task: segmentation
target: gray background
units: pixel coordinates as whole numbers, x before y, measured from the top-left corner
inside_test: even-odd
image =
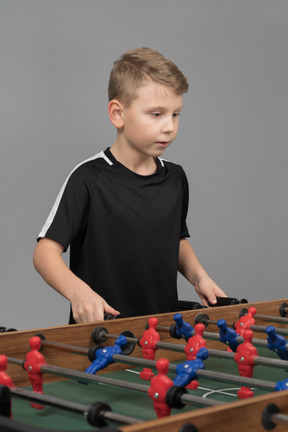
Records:
[[[287,292],[288,224],[287,218],[288,150],[288,1],[280,0],[111,0],[0,0],[0,110],[1,144],[0,173],[1,221],[1,308],[0,325],[23,329],[67,324],[69,303],[46,285],[32,267],[32,256],[36,238],[66,177],[75,165],[113,143],[116,134],[108,119],[106,92],[109,72],[115,59],[125,50],[141,46],[157,49],[177,63],[189,80],[191,90],[185,95],[179,135],[164,157],[184,165],[190,184],[190,211],[188,220],[192,243],[200,260],[209,273],[230,296],[256,301],[285,298]],[[199,301],[181,276],[179,280],[179,298]]]

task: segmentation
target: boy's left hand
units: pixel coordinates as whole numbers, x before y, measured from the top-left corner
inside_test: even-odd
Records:
[[[215,305],[217,302],[216,296],[221,297],[227,297],[223,290],[206,274],[201,277],[195,286],[195,290],[196,292],[199,296],[203,305],[208,306],[209,306],[209,303]]]

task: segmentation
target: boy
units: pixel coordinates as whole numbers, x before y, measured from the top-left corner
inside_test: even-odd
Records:
[[[199,262],[192,248],[186,239],[189,235],[186,223],[188,203],[188,186],[185,174],[181,167],[161,159],[163,152],[176,138],[183,94],[188,90],[187,80],[175,64],[156,51],[144,47],[124,53],[115,63],[110,75],[108,112],[111,121],[118,133],[113,146],[77,166],[71,173],[61,190],[42,230],[34,254],[34,266],[48,284],[71,302],[70,324],[103,320],[104,313],[120,314],[124,317],[169,312],[177,299],[177,269],[194,285],[204,305],[216,302],[216,296],[226,296],[223,292],[207,274]],[[61,256],[70,245],[70,270],[66,265]]]

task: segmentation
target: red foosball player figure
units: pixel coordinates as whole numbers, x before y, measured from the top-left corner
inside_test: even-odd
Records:
[[[168,359],[162,358],[157,361],[156,366],[158,373],[158,375],[152,378],[150,387],[148,391],[148,395],[153,401],[154,409],[156,413],[158,418],[164,417],[170,415],[172,409],[167,405],[166,400],[166,396],[168,389],[174,385],[172,380],[167,376],[169,368],[169,363]]]
[[[160,341],[160,335],[156,330],[158,323],[158,319],[155,317],[151,317],[148,321],[149,328],[143,332],[142,338],[140,339],[139,344],[142,348],[143,358],[145,359],[154,360],[157,348],[156,344]],[[154,374],[150,368],[144,368],[140,373],[140,378],[144,380],[151,380],[154,376]]]
[[[10,376],[6,373],[7,365],[7,357],[4,355],[0,355],[0,384],[9,387],[9,388],[13,386],[13,382]]]
[[[187,356],[187,360],[195,360],[198,352],[202,347],[206,348],[207,346],[206,341],[203,337],[203,334],[205,329],[205,325],[201,323],[199,323],[194,326],[195,333],[188,341],[186,346],[185,347],[184,351]]]
[[[196,360],[197,356],[198,353],[201,348],[206,348],[207,346],[206,341],[203,337],[203,334],[205,329],[205,325],[201,323],[197,323],[194,328],[195,334],[190,338],[189,339],[187,344],[184,349],[185,354],[187,355],[187,359],[188,361],[192,360]],[[197,380],[194,380],[190,382],[189,387],[190,389],[195,390],[198,388],[199,384]]]
[[[238,368],[240,376],[252,377],[253,371],[255,365],[254,360],[257,355],[257,350],[255,346],[251,344],[252,340],[253,334],[252,330],[245,330],[243,333],[244,342],[238,346],[234,359],[238,364]],[[242,399],[248,398],[253,396],[254,392],[250,388],[242,386],[240,390],[237,393],[239,398]]]
[[[24,365],[25,370],[27,370],[30,381],[34,392],[38,393],[43,394],[43,372],[41,372],[41,367],[46,364],[44,357],[39,351],[41,348],[41,340],[39,336],[35,336],[30,339],[30,343],[31,351],[27,353],[26,358]],[[31,403],[32,408],[41,409],[45,408],[42,405]]]
[[[7,365],[7,357],[4,355],[0,355],[0,384],[9,388],[14,386],[13,382],[10,376],[6,373]],[[9,396],[9,401],[6,394],[1,392],[1,415],[4,415],[8,417],[12,417],[11,411],[11,401]]]
[[[244,330],[249,329],[250,329],[251,325],[254,325],[255,323],[254,315],[256,314],[256,308],[251,306],[252,307],[249,307],[247,314],[242,316],[234,325],[234,327],[239,336],[243,336],[243,334]]]

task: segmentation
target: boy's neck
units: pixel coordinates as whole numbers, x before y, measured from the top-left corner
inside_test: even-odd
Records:
[[[110,149],[111,152],[117,161],[128,168],[130,170],[140,175],[150,175],[155,173],[157,169],[157,162],[154,157],[142,154],[137,151],[134,151],[130,149],[127,151],[120,146],[116,139],[116,141]]]

